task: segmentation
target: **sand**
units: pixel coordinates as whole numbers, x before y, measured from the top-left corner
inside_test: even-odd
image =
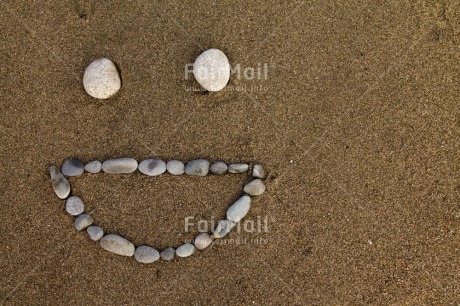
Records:
[[[1,304],[148,305],[176,304],[335,305],[343,304],[454,305],[459,301],[460,200],[459,50],[460,6],[458,1],[401,2],[311,1],[300,2],[236,1],[103,1],[0,1],[0,24],[1,222],[0,289]],[[269,174],[266,193],[254,201],[247,220],[267,219],[268,231],[231,233],[224,242],[186,259],[145,265],[104,251],[84,233],[75,231],[72,217],[65,212],[65,203],[54,196],[47,171],[49,165],[61,165],[66,158],[77,157],[86,162],[126,156],[140,160],[150,157],[185,160],[200,158],[230,162],[263,162]],[[149,244],[160,249],[179,245],[196,233],[184,233],[184,218],[222,218],[228,205],[240,196],[246,176],[150,178],[137,173],[129,175],[86,175],[70,179],[74,194],[81,196],[98,226],[128,238],[136,244]],[[252,80],[234,75],[225,91],[208,94],[186,90],[198,85],[192,77],[185,81],[185,66],[211,46],[223,50],[234,67],[268,69]],[[122,90],[111,100],[99,101],[86,95],[81,82],[85,66],[98,57],[112,58],[122,74]]]

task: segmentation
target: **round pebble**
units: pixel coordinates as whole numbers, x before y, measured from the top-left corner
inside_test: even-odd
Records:
[[[207,233],[201,233],[195,238],[194,243],[195,247],[200,250],[202,250],[206,248],[211,244],[213,240],[209,234]]]
[[[185,166],[184,163],[178,160],[170,160],[172,161],[168,161],[168,162],[166,165],[167,170],[170,174],[175,175],[180,175],[184,173]]]
[[[218,223],[218,224],[213,233],[213,237],[216,238],[222,238],[226,236],[233,228],[233,227],[237,224],[233,222],[228,220],[220,220]]]
[[[84,73],[83,79],[83,83],[85,91],[91,96],[98,99],[106,99],[111,97],[117,93],[121,87],[121,81],[118,70],[115,65],[111,60],[105,58],[101,58],[96,60],[89,64]]]
[[[160,255],[161,259],[165,261],[170,261],[174,259],[175,255],[175,249],[171,247],[169,247],[161,252]]]
[[[96,241],[100,240],[103,236],[103,230],[101,227],[97,226],[90,226],[87,228],[87,232],[91,240]]]
[[[95,174],[100,172],[102,168],[102,165],[100,161],[96,160],[90,162],[85,165],[85,170],[90,173]]]
[[[77,176],[81,175],[84,171],[84,164],[81,160],[77,159],[68,159],[67,161],[66,159],[62,166],[62,174],[66,176]]]
[[[221,175],[226,173],[227,169],[227,164],[226,164],[222,162],[215,162],[210,165],[210,172],[214,174]]]
[[[235,223],[239,222],[248,212],[250,208],[251,199],[250,197],[245,195],[240,198],[233,204],[228,208],[226,215],[228,220],[229,220]]]
[[[52,186],[55,193],[60,199],[66,199],[69,195],[71,190],[69,182],[61,172],[56,166],[52,166],[49,168],[52,185]]]
[[[255,179],[245,185],[244,190],[244,192],[250,195],[254,196],[258,196],[264,193],[265,191],[265,186],[262,180],[260,179]]]
[[[185,172],[187,175],[200,176],[205,176],[208,174],[210,165],[209,161],[202,159],[199,159],[195,160],[189,161],[185,167]]]
[[[163,161],[159,159],[146,159],[139,164],[138,168],[140,172],[146,175],[151,176],[156,176],[161,174],[165,172],[166,170],[166,163]]]
[[[177,256],[182,258],[190,256],[195,253],[196,249],[194,245],[190,243],[185,243],[177,248],[176,250],[176,254]]]
[[[158,251],[152,247],[143,245],[136,248],[134,255],[134,257],[138,262],[148,264],[148,263],[152,263],[160,258],[160,255]]]
[[[262,165],[258,164],[255,164],[253,167],[253,171],[252,176],[256,178],[260,178],[262,179],[266,177],[265,171]]]
[[[119,158],[117,159],[113,159],[104,161],[102,164],[102,170],[106,173],[116,174],[121,173],[131,173],[135,171],[138,167],[138,162],[133,158]]]
[[[219,91],[223,89],[227,84],[229,82],[231,69],[229,62],[225,54],[221,50],[217,49],[210,49],[200,54],[194,62],[193,71],[194,76],[198,83],[205,89],[209,91]]]
[[[84,205],[82,201],[79,197],[73,196],[72,196],[68,198],[66,202],[66,210],[70,215],[75,216],[82,214],[84,211]]]
[[[81,231],[85,229],[93,223],[93,218],[90,216],[86,214],[80,214],[75,220],[75,226],[78,231]]]
[[[228,165],[228,171],[231,173],[242,173],[248,171],[249,167],[249,165],[245,163],[234,163],[236,164],[232,164]]]
[[[105,236],[100,240],[100,244],[103,249],[112,253],[123,256],[127,256],[129,257],[134,255],[135,251],[135,247],[133,243],[122,237],[114,234],[110,234]]]

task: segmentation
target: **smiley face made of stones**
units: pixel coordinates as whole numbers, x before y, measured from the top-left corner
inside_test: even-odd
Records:
[[[204,159],[195,159],[185,163],[178,160],[169,160],[167,163],[157,158],[149,158],[139,162],[133,158],[126,157],[102,161],[94,160],[85,164],[81,160],[74,158],[66,160],[60,168],[52,165],[49,169],[53,189],[58,198],[66,201],[66,212],[75,217],[75,226],[78,231],[86,230],[91,240],[98,241],[103,249],[112,253],[123,256],[134,257],[138,262],[148,264],[158,260],[171,261],[175,256],[183,258],[191,256],[198,250],[203,250],[210,246],[214,240],[225,237],[248,212],[251,205],[251,197],[259,196],[265,192],[264,180],[266,176],[264,168],[261,164],[238,163],[227,164],[220,161],[211,163]],[[71,187],[67,177],[84,175],[84,172],[95,174],[102,172],[109,174],[122,174],[131,173],[138,171],[147,176],[173,175],[178,176],[182,175],[197,176],[236,174],[249,173],[252,180],[245,185],[243,189],[244,194],[229,207],[226,213],[226,218],[220,220],[211,233],[203,232],[197,235],[192,243],[185,243],[176,248],[168,247],[160,252],[151,246],[143,245],[135,247],[133,243],[125,238],[115,234],[105,233],[103,229],[95,225],[92,217],[85,213],[85,206],[80,197],[71,194]],[[194,63],[193,72],[196,79],[203,88],[209,91],[217,91],[223,89],[228,82],[230,75],[230,66],[224,53],[216,49],[211,49],[202,53]],[[116,94],[122,85],[115,65],[109,59],[98,59],[90,64],[86,70],[83,79],[84,87],[88,94],[99,99],[106,99]]]

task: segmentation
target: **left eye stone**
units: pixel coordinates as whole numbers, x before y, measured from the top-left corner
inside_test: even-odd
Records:
[[[119,73],[114,63],[110,60],[106,58],[101,58],[96,60],[89,64],[85,71],[83,78],[83,84],[86,92],[91,96],[98,99],[107,99],[113,96],[118,92],[121,87],[121,81]]]

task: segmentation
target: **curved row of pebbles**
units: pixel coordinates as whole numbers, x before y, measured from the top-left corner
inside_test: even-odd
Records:
[[[193,243],[186,243],[176,248],[169,247],[160,252],[153,247],[142,245],[136,248],[132,242],[118,235],[112,234],[104,234],[103,228],[93,225],[94,221],[92,217],[84,213],[85,207],[80,197],[70,195],[71,191],[70,184],[66,177],[82,175],[85,171],[92,174],[103,172],[113,174],[134,172],[138,170],[143,174],[150,176],[157,176],[166,172],[172,175],[180,175],[185,174],[195,176],[205,176],[209,174],[222,175],[226,173],[243,173],[250,170],[249,164],[245,163],[228,164],[221,162],[211,163],[204,159],[192,160],[185,164],[178,160],[171,160],[166,163],[157,157],[144,160],[139,163],[133,158],[122,158],[112,159],[101,162],[96,160],[85,164],[78,159],[73,158],[65,161],[62,166],[61,170],[55,166],[51,166],[49,170],[53,188],[57,196],[61,199],[66,199],[66,212],[75,217],[75,226],[78,231],[86,230],[91,240],[98,241],[102,248],[117,255],[133,257],[140,263],[151,263],[161,259],[165,261],[172,261],[175,256],[183,258],[190,256],[198,250],[204,250],[212,244],[213,240],[225,237],[244,217],[250,211],[251,201],[251,196],[259,196],[265,192],[265,186],[262,180],[266,175],[263,167],[259,164],[253,165],[252,170],[253,180],[245,185],[243,189],[245,194],[236,201],[228,208],[225,219],[219,221],[217,226],[212,233],[201,233],[194,239]]]

